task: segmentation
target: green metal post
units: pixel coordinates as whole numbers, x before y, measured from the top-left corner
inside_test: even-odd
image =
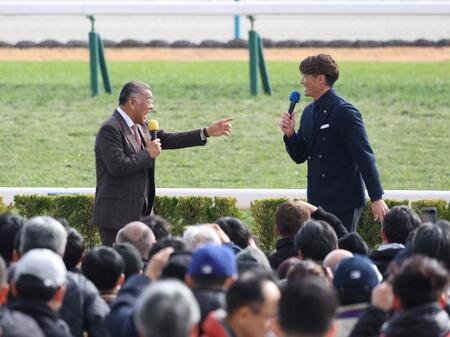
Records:
[[[97,41],[99,56],[99,63],[102,77],[105,90],[108,93],[112,93],[112,89],[108,71],[107,66],[106,60],[104,55],[104,51],[103,44],[101,38],[99,34],[97,34]]]
[[[250,87],[251,95],[256,96],[258,95],[258,38],[257,34],[253,29],[253,24],[254,18],[249,16],[251,23],[251,29],[249,32],[248,46],[249,50],[249,56],[250,78]]]
[[[272,94],[272,90],[269,78],[267,67],[265,62],[263,48],[263,43],[258,33],[257,38],[258,36],[258,47],[259,65],[261,78],[264,91],[267,95],[271,95]]]
[[[89,41],[90,63],[90,72],[91,92],[92,96],[97,96],[99,93],[98,70],[99,58],[98,38],[95,32],[95,26],[94,28],[95,18],[92,16],[88,17],[91,21],[91,31],[89,34]]]

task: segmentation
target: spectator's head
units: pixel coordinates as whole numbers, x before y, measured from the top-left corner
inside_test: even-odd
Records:
[[[243,249],[244,249],[249,245],[249,241],[251,238],[251,233],[248,227],[239,219],[234,217],[229,216],[227,217],[223,217],[216,220],[215,223],[218,224],[225,233],[230,239],[235,244]]]
[[[361,236],[356,232],[351,232],[346,234],[339,238],[338,243],[338,247],[345,250],[349,251],[354,254],[364,255],[367,256],[369,252],[369,248],[367,244]]]
[[[442,263],[449,269],[450,267],[450,223],[446,221],[440,220],[436,224],[426,223],[418,227],[413,238],[413,249],[414,253],[423,255],[435,258]]]
[[[323,265],[325,268],[329,268],[334,275],[334,273],[336,268],[339,263],[345,259],[353,257],[353,254],[349,251],[342,249],[337,249],[332,251],[327,255],[323,261]]]
[[[16,265],[13,280],[13,290],[17,298],[25,300],[34,300],[45,301],[54,312],[58,311],[62,304],[65,292],[66,276],[66,269],[61,256],[48,249],[32,249],[23,255]]]
[[[409,233],[418,227],[422,223],[419,217],[413,209],[407,206],[395,206],[386,214],[383,220],[381,231],[381,237],[384,243],[396,243],[405,244],[408,237]]]
[[[304,223],[310,219],[310,215],[308,210],[301,203],[293,201],[289,201],[279,206],[276,212],[275,218],[276,224],[276,228],[277,236],[282,238],[293,237]]]
[[[202,246],[194,252],[188,269],[187,284],[193,287],[209,288],[214,287],[222,287],[226,289],[234,281],[237,276],[237,267],[235,255],[231,249],[225,246],[214,244],[207,244]]]
[[[151,247],[156,242],[155,237],[152,231],[145,223],[138,221],[133,222],[129,223],[118,231],[116,238],[116,244],[129,243],[133,245],[139,252],[142,260],[147,261]]]
[[[160,241],[163,238],[170,236],[173,226],[169,221],[157,215],[151,215],[140,218],[140,221],[146,224],[151,229],[154,234],[156,241]]]
[[[281,280],[286,279],[289,272],[295,265],[301,263],[302,259],[301,261],[298,257],[290,257],[282,262],[277,269],[276,272],[277,277]]]
[[[125,266],[124,262],[120,254],[110,247],[99,246],[91,249],[84,255],[82,266],[82,272],[87,278],[91,280],[98,290],[102,291],[107,290],[112,290],[116,289],[118,285],[123,283]]]
[[[241,276],[229,289],[226,295],[227,321],[232,327],[238,336],[257,337],[265,337],[272,328],[273,319],[278,313],[278,304],[280,296],[280,292],[271,275],[269,274],[259,274],[250,272]]]
[[[295,236],[295,245],[301,259],[311,259],[317,262],[322,262],[326,255],[333,250],[338,248],[338,242],[336,234],[333,228],[328,223],[321,221],[309,220],[301,227]]]
[[[1,307],[6,303],[9,291],[9,286],[7,280],[7,268],[5,263],[2,257],[0,255],[0,307]]]
[[[216,232],[209,226],[205,224],[199,224],[201,225],[187,226],[184,232],[183,237],[187,245],[188,249],[193,251],[197,249],[203,245],[209,243],[213,243],[220,244],[221,242],[220,238]]]
[[[69,227],[67,229],[68,234],[67,239],[63,260],[66,266],[67,270],[74,271],[80,263],[83,256],[84,250],[84,238],[75,228]]]
[[[187,246],[186,242],[181,238],[179,237],[168,236],[170,237],[165,237],[155,243],[152,247],[149,254],[149,261],[156,253],[165,248],[171,247],[174,248],[174,253],[190,253],[191,251]]]
[[[259,249],[255,247],[249,246],[243,250],[236,255],[237,264],[239,275],[247,271],[255,269],[260,269],[266,272],[272,272],[270,264],[265,254]]]
[[[352,304],[370,302],[371,292],[373,288],[379,284],[381,280],[381,276],[377,270],[377,269],[367,257],[357,255],[353,257],[345,259],[337,265],[334,275],[333,284],[339,296],[340,302],[343,305],[348,305]]]
[[[140,274],[143,268],[143,264],[141,256],[136,248],[132,245],[128,243],[124,243],[120,244],[114,244],[113,249],[121,256],[124,263],[124,268],[125,280],[131,276],[135,274]]]
[[[332,87],[339,77],[339,68],[337,64],[333,58],[329,55],[323,54],[319,54],[314,56],[310,56],[304,59],[300,64],[299,69],[301,73],[304,77],[309,76],[313,77],[318,80],[320,76],[321,83],[329,87]]]
[[[6,213],[4,214],[0,214],[0,255],[8,265],[12,262],[13,257],[14,245],[13,245],[16,235],[22,227],[24,222],[24,218],[18,215],[10,214]]]
[[[323,277],[325,280],[328,276],[324,268],[320,265],[311,260],[300,260],[299,262],[292,266],[289,270],[287,274],[287,283],[293,282],[297,282],[304,279],[308,277]]]
[[[171,254],[167,263],[164,267],[161,274],[161,279],[171,279],[175,278],[183,282],[185,281],[187,272],[192,259],[192,254],[188,252],[175,252]]]
[[[136,326],[142,337],[153,337],[157,336],[174,337],[186,337],[195,336],[196,326],[200,320],[200,310],[197,302],[189,289],[185,285],[178,281],[174,280],[162,280],[150,285],[139,298],[136,309],[134,319]]]
[[[449,275],[444,266],[435,259],[419,255],[406,259],[393,279],[394,307],[400,310],[405,310],[417,307],[427,303],[438,302],[443,306],[446,302],[446,292],[448,284]]]
[[[67,232],[61,223],[53,218],[46,216],[37,216],[39,217],[34,217],[26,221],[24,227],[21,232],[20,243],[20,254],[22,255],[31,250],[37,248],[46,248],[64,257],[64,252],[67,240]]]
[[[308,337],[312,336],[317,337],[325,336],[329,337],[334,336],[336,332],[336,328],[333,322],[334,315],[337,307],[335,296],[332,290],[322,278],[310,277],[298,282],[288,283],[282,294],[279,307],[279,324],[283,332],[285,337]]]

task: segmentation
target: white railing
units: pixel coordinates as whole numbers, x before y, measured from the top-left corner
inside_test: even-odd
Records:
[[[259,199],[285,197],[290,199],[301,198],[306,198],[306,189],[256,189],[200,188],[156,188],[156,196],[207,196],[211,197],[218,196],[231,196],[236,198],[238,208],[245,210],[249,209],[251,201]],[[76,194],[95,194],[95,188],[56,188],[44,187],[38,188],[16,187],[0,187],[0,194],[6,204],[13,202],[15,195],[53,195]],[[411,190],[387,190],[384,195],[385,199],[402,200],[406,199],[410,201],[426,199],[443,199],[450,202],[450,191],[433,191]]]
[[[260,1],[244,2],[222,1],[96,1],[24,1],[0,1],[0,15],[83,15],[87,16],[106,15],[235,15],[239,16],[258,15],[368,15],[450,15],[450,2],[446,1],[294,1]]]

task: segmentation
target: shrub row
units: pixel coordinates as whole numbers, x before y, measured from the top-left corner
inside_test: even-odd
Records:
[[[406,46],[421,47],[443,47],[450,46],[450,39],[433,40],[419,39],[413,41],[401,40],[389,40],[385,41],[371,40],[333,40],[329,41],[311,40],[304,41],[294,40],[286,40],[276,41],[269,39],[263,39],[263,44],[265,48],[368,48],[391,47],[402,47]],[[186,40],[178,40],[171,42],[164,40],[158,40],[144,41],[132,39],[126,39],[118,42],[106,39],[102,41],[106,48],[140,48],[144,47],[167,48],[247,48],[249,41],[242,39],[234,39],[226,42],[214,40],[206,40],[196,43]],[[62,42],[50,39],[48,39],[38,42],[27,40],[20,41],[14,44],[0,40],[0,48],[33,48],[37,47],[42,48],[88,48],[88,40],[70,40],[66,42]]]
[[[33,195],[21,196],[17,195],[14,200],[14,208],[20,214],[27,217],[39,215],[46,215],[66,218],[69,223],[84,235],[88,246],[92,246],[100,243],[98,232],[92,225],[92,212],[94,200],[93,195],[75,195],[41,196]],[[230,197],[178,197],[156,196],[154,207],[155,213],[169,220],[174,226],[174,234],[182,234],[184,226],[199,223],[209,223],[223,216],[232,216],[239,217],[243,215],[237,207],[237,199]],[[276,208],[289,199],[283,198],[266,199],[256,200],[251,203],[251,217],[249,222],[262,250],[268,253],[274,249],[276,240],[274,229],[274,221]],[[363,211],[358,231],[372,249],[380,243],[380,223],[374,222],[370,202]],[[450,221],[450,204],[444,200],[423,200],[411,202],[407,200],[385,200],[390,208],[397,205],[410,205],[419,215],[421,208],[433,206],[437,208],[438,218]],[[10,206],[5,207],[0,196],[0,213],[12,210]]]

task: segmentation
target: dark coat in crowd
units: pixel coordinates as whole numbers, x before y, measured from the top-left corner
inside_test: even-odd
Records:
[[[225,298],[225,294],[224,290],[220,289],[196,288],[192,290],[193,294],[197,301],[199,305],[201,313],[200,328],[209,313],[218,309],[225,309],[226,303]]]
[[[380,249],[375,250],[370,253],[369,257],[372,261],[377,267],[380,273],[384,276],[385,272],[392,260],[394,260],[397,255],[404,250],[404,246],[393,246],[392,248]]]
[[[109,311],[109,307],[101,297],[95,285],[83,275],[78,273],[67,272],[67,288],[62,307],[60,311],[60,317],[69,325],[71,333],[76,337],[83,337],[83,332],[86,331],[89,337],[107,337],[110,335],[104,325],[104,321]]]
[[[140,295],[150,283],[150,279],[146,276],[135,274],[129,278],[120,290],[116,299],[111,305],[111,311],[105,321],[105,327],[109,330],[111,337],[137,337],[139,336],[134,323],[133,318],[136,301]]]
[[[30,300],[17,300],[14,305],[14,309],[23,313],[33,318],[39,326],[46,337],[74,337],[70,332],[68,325],[64,321],[58,317],[58,314],[51,309],[46,303],[42,301]],[[28,336],[37,336],[34,333]]]
[[[45,337],[42,331],[36,322],[29,316],[17,311],[13,311],[6,308],[0,308],[0,336],[5,337]]]

